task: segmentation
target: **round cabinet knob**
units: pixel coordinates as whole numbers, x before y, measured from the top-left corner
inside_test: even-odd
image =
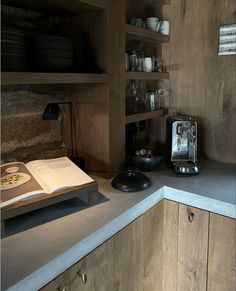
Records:
[[[62,289],[62,287],[58,287],[57,290],[58,291],[67,291],[68,290],[67,287],[63,287]]]
[[[87,281],[87,277],[85,273],[80,271],[77,273],[77,276],[81,278],[81,280],[85,285]]]
[[[192,223],[194,218],[194,213],[190,212],[188,216],[188,219],[190,223]]]

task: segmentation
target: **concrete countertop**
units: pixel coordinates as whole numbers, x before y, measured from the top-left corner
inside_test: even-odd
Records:
[[[1,240],[2,262],[2,290],[22,290],[27,291],[38,290],[112,236],[164,198],[226,216],[232,218],[236,218],[236,170],[235,165],[208,161],[202,161],[202,173],[197,176],[177,177],[168,169],[163,167],[160,171],[146,173],[152,181],[152,186],[144,191],[133,193],[126,193],[117,191],[111,187],[111,181],[97,178],[101,195],[101,203],[91,207],[76,205],[75,201],[69,201],[33,212],[11,220],[6,225],[6,237]]]

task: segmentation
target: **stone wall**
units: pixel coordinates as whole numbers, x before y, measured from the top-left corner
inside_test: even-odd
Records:
[[[4,162],[15,161],[15,160],[25,162],[36,159],[51,158],[62,156],[66,154],[66,150],[63,138],[63,122],[62,118],[55,121],[46,121],[42,120],[42,115],[45,108],[49,102],[64,101],[65,98],[62,87],[48,86],[39,85],[41,86],[2,86],[1,103],[1,158]]]

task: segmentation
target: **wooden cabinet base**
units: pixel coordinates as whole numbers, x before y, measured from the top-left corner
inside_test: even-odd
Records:
[[[235,277],[236,260],[235,253],[236,248],[235,233],[236,221],[228,218],[166,200],[163,200],[103,244],[42,289],[44,291],[62,290],[66,287],[68,291],[190,291],[234,291],[236,286]]]
[[[209,244],[208,267],[208,291],[236,291],[236,220],[227,218],[222,216],[210,213],[210,218]]]

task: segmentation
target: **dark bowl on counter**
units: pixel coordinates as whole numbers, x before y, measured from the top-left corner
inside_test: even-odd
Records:
[[[133,166],[137,168],[142,171],[153,171],[157,169],[161,164],[163,161],[163,156],[161,155],[160,155],[153,157],[137,156],[133,156],[132,158],[132,162]]]

